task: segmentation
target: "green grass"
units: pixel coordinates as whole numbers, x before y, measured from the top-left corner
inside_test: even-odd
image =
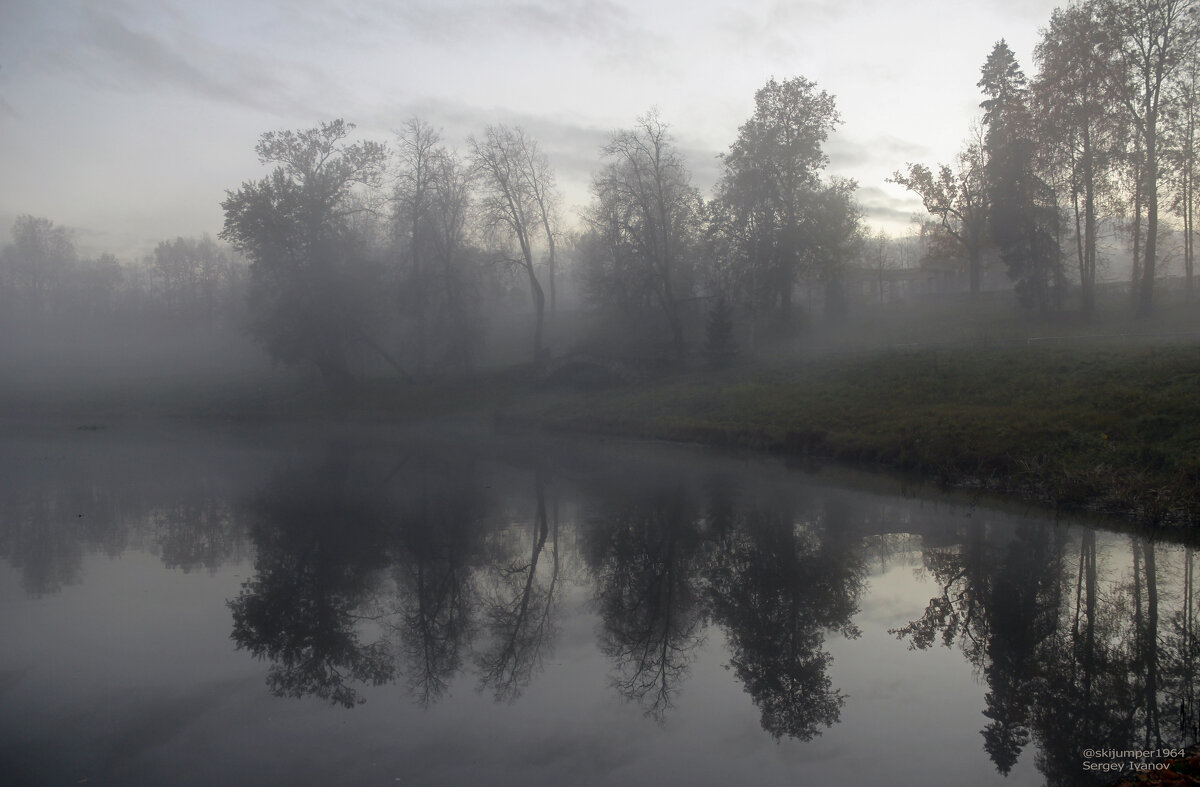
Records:
[[[1046,502],[1064,508],[1085,508],[1122,514],[1143,522],[1200,524],[1200,347],[1069,349],[1035,346],[876,352],[811,360],[793,367],[732,370],[720,375],[688,374],[645,385],[586,393],[552,392],[526,398],[504,409],[502,420],[509,424],[604,434],[699,442],[829,458],[917,472],[946,484],[980,487]]]

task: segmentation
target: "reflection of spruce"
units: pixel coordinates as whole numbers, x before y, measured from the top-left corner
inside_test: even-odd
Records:
[[[725,296],[721,295],[717,299],[710,310],[706,321],[704,354],[707,364],[713,368],[724,368],[730,366],[736,359],[738,348],[734,339],[733,310]]]

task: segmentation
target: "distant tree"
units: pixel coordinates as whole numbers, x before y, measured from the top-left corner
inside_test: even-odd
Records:
[[[705,336],[704,355],[709,366],[713,368],[723,368],[732,364],[737,357],[738,347],[735,339],[733,319],[733,308],[727,298],[722,295],[717,297],[710,309],[705,326]]]
[[[553,208],[553,173],[545,156],[539,153],[536,142],[527,136],[523,130],[499,125],[486,128],[483,139],[470,138],[472,164],[481,188],[478,207],[486,229],[507,243],[516,243],[519,256],[509,256],[509,262],[526,275],[534,308],[533,360],[537,364],[542,360],[546,296],[535,268],[535,250],[541,232],[546,231],[548,243],[554,242],[548,218]]]
[[[51,296],[76,265],[76,250],[67,229],[55,226],[50,219],[21,214],[14,222],[11,232],[12,241],[0,252],[0,284],[8,290],[12,305],[23,304],[36,314],[48,309]]]
[[[452,366],[470,370],[481,331],[478,303],[476,249],[469,244],[468,214],[473,202],[474,172],[452,151],[442,145],[439,133],[423,121],[413,118],[400,133],[397,146],[400,154],[393,202],[392,237],[397,254],[401,309],[409,324],[409,337],[416,370],[422,374]]]
[[[173,241],[161,241],[148,261],[157,281],[165,306],[172,314],[199,317],[211,326],[216,313],[223,305],[226,293],[233,288],[236,277],[233,256],[228,248],[217,244],[210,236],[199,238],[177,238]]]
[[[793,286],[813,257],[807,253],[815,232],[821,229],[812,222],[814,200],[820,202],[820,173],[829,162],[821,147],[840,120],[833,97],[802,76],[779,82],[772,78],[755,95],[755,113],[739,128],[738,137],[724,157],[725,171],[718,188],[718,199],[723,202],[740,231],[735,236],[744,249],[741,255],[751,268],[745,273],[753,279],[752,288],[758,305],[777,310],[783,324],[791,323]]]
[[[892,247],[892,239],[886,231],[881,229],[864,241],[864,261],[868,269],[876,279],[879,302],[883,303],[885,299],[885,276],[887,272],[898,266],[898,259]]]
[[[221,203],[226,219],[220,236],[250,257],[251,329],[275,359],[290,365],[314,364],[327,380],[345,382],[352,377],[349,364],[352,348],[364,344],[391,359],[368,334],[363,322],[375,287],[371,281],[363,247],[354,236],[351,218],[362,206],[353,200],[356,186],[379,187],[386,154],[384,145],[374,142],[346,143],[353,126],[339,119],[305,131],[265,132],[255,148],[262,163],[277,165],[269,176],[259,181],[247,181]]]
[[[986,97],[983,103],[987,156],[987,181],[991,234],[999,249],[1022,305],[1042,311],[1061,305],[1062,291],[1059,215],[1055,192],[1038,173],[1029,104],[1029,92],[1026,78],[1008,45],[1002,39],[995,46],[984,64],[979,85]]]
[[[860,256],[863,241],[862,230],[862,208],[853,200],[857,185],[853,180],[835,177],[813,194],[806,216],[804,262],[811,279],[823,286],[825,293],[825,312],[827,316],[836,318],[844,315],[847,305],[844,287],[845,274],[850,263]]]
[[[938,221],[945,235],[953,240],[967,260],[971,294],[979,294],[982,284],[982,259],[987,240],[988,196],[986,185],[986,153],[983,145],[977,142],[968,145],[959,154],[954,167],[940,164],[936,176],[926,165],[907,163],[905,171],[896,171],[890,180],[917,194],[921,199],[925,210]]]
[[[634,128],[616,132],[602,151],[606,163],[592,181],[593,203],[584,218],[600,239],[612,264],[594,271],[593,298],[601,287],[623,289],[629,284],[634,288],[633,298],[643,302],[666,322],[675,359],[682,362],[686,354],[680,300],[691,295],[693,256],[691,252],[698,242],[701,202],[698,191],[692,186],[689,171],[670,134],[669,127],[654,110],[638,119]]]
[[[80,283],[89,309],[95,314],[112,312],[115,307],[125,278],[124,270],[119,260],[112,253],[103,253],[95,259],[85,262],[80,269]]]

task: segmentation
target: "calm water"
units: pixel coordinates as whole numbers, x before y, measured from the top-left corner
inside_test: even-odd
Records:
[[[44,428],[6,434],[0,444],[0,771],[18,784],[294,784],[1095,784],[1106,779],[1088,748],[1137,749],[1191,742],[1195,617],[1190,548],[1021,514],[903,497],[897,483],[879,480],[841,487],[827,476],[666,447],[519,442],[491,436],[148,432]]]

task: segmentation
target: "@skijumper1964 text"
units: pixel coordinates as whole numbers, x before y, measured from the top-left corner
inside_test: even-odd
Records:
[[[1133,749],[1119,749],[1099,748],[1097,749],[1085,749],[1082,753],[1084,758],[1083,770],[1110,773],[1159,771],[1166,770],[1170,763],[1154,761],[1170,758],[1181,757],[1186,753],[1183,748]]]

